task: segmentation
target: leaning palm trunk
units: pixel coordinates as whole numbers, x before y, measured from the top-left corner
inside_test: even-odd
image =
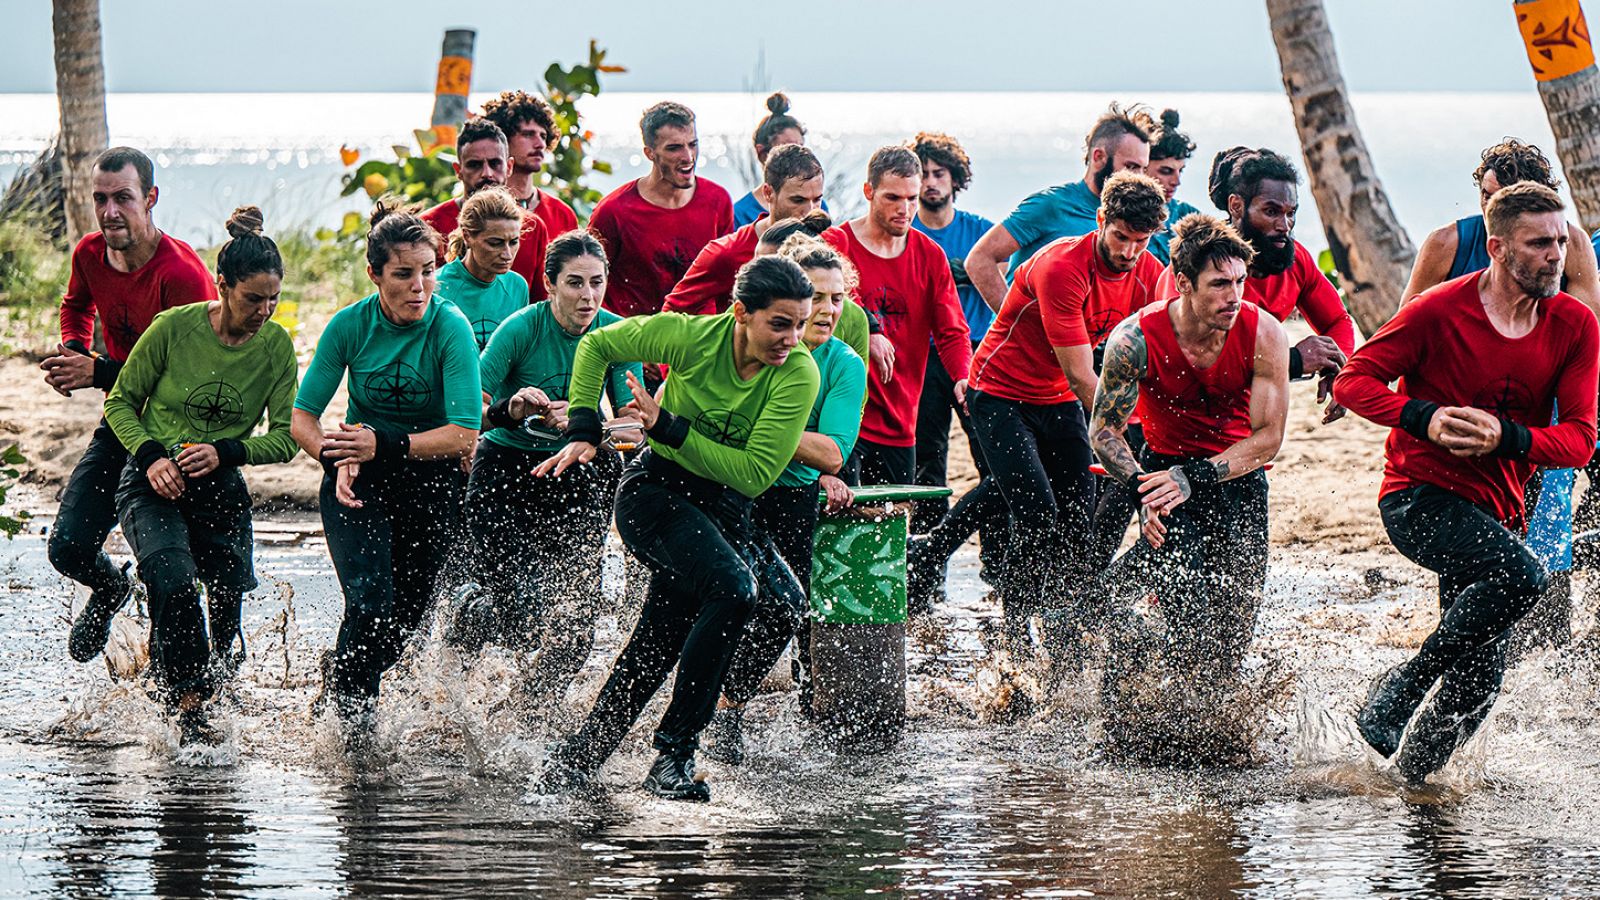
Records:
[[[59,144],[68,242],[73,242],[97,228],[90,186],[90,172],[94,159],[107,147],[109,139],[105,105],[105,85],[98,0],[53,0],[53,21],[56,76],[60,118]]]
[[[1360,132],[1340,70],[1322,0],[1266,0],[1286,92],[1290,99],[1311,187],[1350,312],[1364,333],[1371,334],[1396,312],[1416,251],[1390,206]]]
[[[1579,0],[1515,0],[1515,13],[1556,143],[1555,148],[1580,218],[1587,230],[1600,229],[1600,75]]]

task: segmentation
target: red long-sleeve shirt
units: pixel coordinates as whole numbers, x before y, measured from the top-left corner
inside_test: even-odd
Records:
[[[639,193],[636,179],[617,188],[595,207],[589,226],[606,247],[610,263],[610,278],[603,306],[624,317],[659,312],[665,297],[688,271],[695,258],[709,242],[733,231],[732,201],[724,188],[703,177],[697,177],[693,195],[686,205],[673,209],[656,206]]]
[[[931,340],[947,372],[955,381],[967,378],[972,349],[970,334],[945,254],[928,236],[911,229],[904,250],[895,258],[880,257],[862,245],[848,222],[824,232],[823,239],[849,258],[860,276],[854,299],[876,317],[895,350],[894,378],[886,385],[870,375],[867,404],[859,437],[884,446],[914,447],[917,412]]]
[[[1385,473],[1380,495],[1425,483],[1444,488],[1490,511],[1509,527],[1520,529],[1524,522],[1523,486],[1536,466],[1579,467],[1589,462],[1596,443],[1596,390],[1600,369],[1600,330],[1592,313],[1573,297],[1562,292],[1540,304],[1538,323],[1528,335],[1514,339],[1503,336],[1489,320],[1478,291],[1479,272],[1430,288],[1405,306],[1354,354],[1334,383],[1335,400],[1359,415],[1392,429],[1386,444]],[[1408,401],[1480,408],[1530,429],[1531,446],[1524,459],[1496,456],[1460,457],[1399,427]],[[1550,425],[1554,403],[1560,403],[1560,424]],[[1398,379],[1398,390],[1387,387]]]
[[[553,240],[557,237],[579,226],[575,211],[561,199],[546,191],[535,189],[541,201],[528,212],[541,221],[544,227],[547,240]]]
[[[85,347],[92,345],[94,319],[97,311],[101,319],[107,354],[112,360],[123,361],[158,312],[173,307],[217,298],[214,278],[190,245],[163,233],[155,255],[135,272],[118,272],[106,259],[106,241],[100,232],[86,235],[73,249],[69,281],[60,309],[61,342],[78,341]]]
[[[1333,285],[1321,271],[1309,251],[1296,240],[1293,264],[1286,270],[1276,275],[1247,278],[1243,297],[1282,322],[1298,309],[1315,334],[1331,337],[1346,357],[1354,351],[1355,339],[1354,323]],[[1157,296],[1164,299],[1177,296],[1172,270],[1168,266],[1157,286]]]
[[[662,310],[691,314],[714,314],[724,312],[731,304],[731,296],[738,270],[753,259],[759,240],[755,231],[755,223],[750,223],[705,245],[682,278],[664,300]]]
[[[524,210],[519,245],[510,270],[522,276],[529,284],[529,303],[546,300],[544,264],[549,237],[541,219],[534,214]],[[461,199],[457,198],[444,202],[422,213],[420,217],[440,234],[441,242],[436,255],[439,267],[443,267],[449,240],[459,223]]]

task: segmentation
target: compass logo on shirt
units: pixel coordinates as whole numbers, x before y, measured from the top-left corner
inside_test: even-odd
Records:
[[[1117,311],[1102,311],[1086,317],[1086,323],[1089,334],[1089,343],[1091,347],[1097,347],[1101,345],[1120,321]]]
[[[670,285],[679,282],[693,263],[697,251],[692,252],[681,240],[674,238],[671,250],[658,250],[654,255],[655,268],[671,276],[669,280],[663,282]]]
[[[1471,406],[1491,412],[1498,417],[1515,421],[1526,421],[1534,408],[1533,394],[1530,388],[1514,378],[1508,375],[1494,380],[1483,386],[1473,398]]]
[[[724,409],[704,411],[697,416],[694,422],[694,430],[708,438],[735,449],[743,449],[752,433],[754,423],[750,418],[736,411]]]
[[[112,334],[116,335],[118,343],[124,348],[124,352],[130,352],[141,335],[140,330],[135,327],[131,319],[129,310],[125,308],[116,308],[116,312],[109,316],[102,312],[101,319],[102,334],[109,338]]]
[[[363,380],[362,387],[365,401],[375,407],[384,411],[402,413],[422,410],[430,404],[433,392],[431,387],[412,366],[400,361],[395,361],[367,375]]]
[[[909,311],[905,298],[897,292],[886,286],[879,286],[868,293],[864,306],[881,318],[886,329],[892,326],[896,328],[901,326]]]
[[[1227,410],[1227,406],[1222,402],[1223,398],[1213,395],[1203,381],[1191,380],[1175,398],[1175,405],[1179,411],[1188,410],[1203,409],[1205,417],[1214,419]]]
[[[570,371],[564,371],[545,378],[536,385],[550,400],[568,400],[568,391],[571,375]]]
[[[183,409],[190,427],[199,435],[208,436],[225,431],[238,423],[243,417],[243,402],[238,390],[225,382],[218,380],[201,385],[193,389],[185,399]]]
[[[484,348],[499,325],[499,321],[486,318],[481,318],[471,322],[477,344],[480,349]]]

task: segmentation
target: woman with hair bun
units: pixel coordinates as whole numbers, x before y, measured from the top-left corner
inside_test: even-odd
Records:
[[[759,170],[764,169],[769,155],[776,147],[788,144],[805,145],[806,130],[799,120],[789,114],[790,104],[789,99],[783,92],[775,92],[766,99],[768,114],[760,120],[753,135],[753,145]],[[757,220],[769,211],[753,189],[737,201],[734,206],[734,228],[741,228]]]
[[[1196,149],[1195,143],[1185,134],[1179,131],[1180,115],[1176,110],[1168,108],[1161,112],[1157,129],[1152,135],[1149,164],[1145,173],[1162,185],[1169,210],[1169,216],[1165,227],[1151,238],[1147,250],[1163,264],[1169,263],[1169,246],[1175,225],[1186,216],[1201,210],[1175,197],[1188,161]]]
[[[290,408],[296,392],[297,361],[288,332],[270,319],[279,301],[284,266],[276,244],[262,233],[263,217],[256,207],[239,207],[227,221],[230,238],[218,254],[216,282],[220,299],[173,308],[158,315],[130,353],[105,403],[106,421],[132,456],[121,477],[116,499],[119,520],[149,594],[151,668],[169,710],[176,715],[182,743],[217,741],[204,710],[218,679],[231,675],[239,661],[231,648],[240,634],[242,596],[255,587],[251,499],[239,467],[287,462],[296,452],[290,432]],[[209,608],[209,634],[197,584],[204,584]],[[266,435],[251,434],[264,415],[270,420]]]
[[[323,332],[295,404],[292,433],[299,446],[325,467],[319,502],[329,551],[345,597],[345,611],[324,692],[334,700],[349,745],[357,748],[369,733],[381,680],[427,612],[459,527],[466,476],[460,461],[470,455],[482,417],[478,354],[470,323],[451,302],[434,296],[437,232],[414,214],[381,204],[374,210],[367,238],[367,273],[378,291],[336,313]],[[319,419],[342,379],[346,380],[348,402],[345,421],[325,432]]]
[[[462,203],[457,227],[448,237],[448,262],[438,272],[437,295],[455,304],[472,325],[477,346],[481,352],[501,322],[517,311],[527,307],[530,295],[528,282],[511,268],[519,250],[524,222],[522,209],[507,191],[490,187],[473,194]]]

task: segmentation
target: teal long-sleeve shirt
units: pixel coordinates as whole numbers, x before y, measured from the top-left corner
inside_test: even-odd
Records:
[[[807,421],[805,431],[824,435],[833,440],[839,448],[842,459],[848,459],[857,441],[862,417],[862,408],[867,389],[865,363],[858,354],[836,336],[811,351],[820,373],[820,387]],[[798,487],[815,484],[820,476],[820,471],[796,461],[791,461],[776,481],[779,486]]]

